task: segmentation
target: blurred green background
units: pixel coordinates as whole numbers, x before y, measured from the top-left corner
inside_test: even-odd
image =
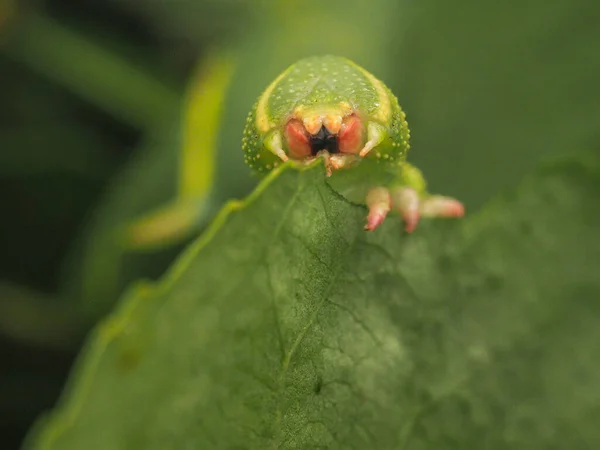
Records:
[[[219,200],[246,195],[253,183],[244,177],[237,143],[242,130],[238,120],[269,79],[304,52],[329,52],[330,41],[318,38],[324,29],[335,35],[335,9],[306,2],[291,2],[283,9],[280,2],[129,0],[56,0],[0,1],[0,194],[2,211],[0,313],[3,317],[0,342],[0,447],[17,449],[26,431],[40,412],[54,405],[85,332],[117,299],[105,297],[106,305],[87,313],[77,331],[61,333],[80,317],[73,305],[73,317],[52,308],[75,276],[68,263],[78,266],[75,247],[85,238],[90,218],[109,216],[139,189],[140,183],[130,181],[151,154],[177,154],[180,105],[198,63],[215,44],[240,52],[241,68],[220,131],[227,146],[218,177]],[[512,187],[543,160],[581,150],[597,150],[600,138],[600,32],[597,3],[581,0],[482,2],[470,0],[457,5],[442,1],[348,2],[344,14],[350,19],[347,55],[366,55],[360,62],[392,87],[407,113],[412,133],[411,160],[423,170],[433,190],[459,197],[471,212],[502,191]],[[159,276],[181,247],[138,263],[122,284],[142,276]],[[160,178],[145,177],[145,182],[163,190]]]

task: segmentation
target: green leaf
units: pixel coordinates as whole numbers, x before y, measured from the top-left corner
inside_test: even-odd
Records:
[[[528,178],[517,192],[499,199],[465,220],[423,222],[415,235],[403,235],[399,218],[390,218],[374,234],[362,231],[365,209],[347,202],[327,185],[320,167],[297,171],[286,167],[271,176],[243,203],[230,203],[206,233],[194,243],[157,285],[141,284],[131,289],[116,312],[99,326],[89,340],[59,408],[30,436],[30,447],[43,449],[208,448],[239,449],[294,448],[403,449],[565,449],[596,448],[600,442],[600,380],[597,375],[600,358],[600,304],[600,211],[594,207],[600,194],[600,172],[594,159],[565,161]]]

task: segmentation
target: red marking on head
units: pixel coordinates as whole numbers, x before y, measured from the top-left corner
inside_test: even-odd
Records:
[[[302,122],[296,119],[291,119],[285,127],[285,135],[288,151],[291,158],[299,160],[311,156],[311,146],[309,140],[308,134]]]
[[[364,135],[364,127],[361,120],[355,115],[351,115],[344,118],[338,137],[339,153],[349,153],[358,154],[363,147]]]

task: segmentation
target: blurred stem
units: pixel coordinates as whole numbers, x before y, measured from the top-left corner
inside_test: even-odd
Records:
[[[0,333],[17,341],[22,342],[44,348],[67,349],[76,346],[85,332],[84,322],[73,309],[57,300],[34,290],[4,280],[0,282]]]
[[[145,72],[143,68],[113,53],[49,17],[37,13],[23,15],[13,26],[12,32],[0,46],[0,51],[9,57],[22,63],[64,87],[85,100],[99,107],[118,119],[140,129],[155,127],[168,114],[172,113],[179,105],[179,92],[169,87]]]

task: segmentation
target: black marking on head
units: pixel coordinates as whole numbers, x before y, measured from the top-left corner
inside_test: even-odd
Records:
[[[335,154],[339,153],[338,140],[337,135],[331,134],[323,125],[316,135],[311,135],[309,139],[310,139],[311,150],[312,156],[316,156],[319,151],[325,150],[331,154]]]

